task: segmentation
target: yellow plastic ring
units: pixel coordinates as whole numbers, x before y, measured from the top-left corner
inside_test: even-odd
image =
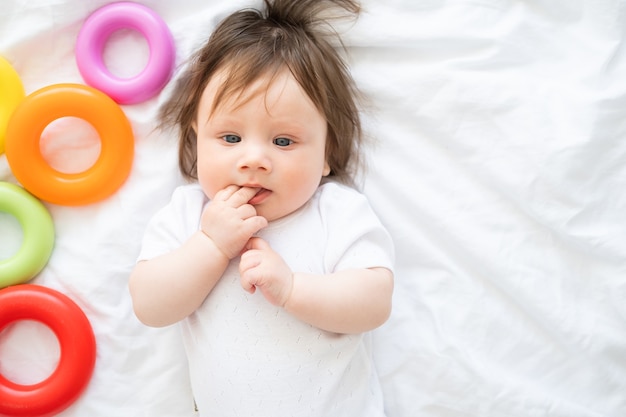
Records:
[[[131,169],[134,156],[134,143],[131,125],[121,108],[109,96],[94,88],[78,84],[57,84],[45,87],[27,96],[16,109],[9,122],[6,137],[6,157],[14,176],[25,188],[40,199],[54,204],[70,206],[90,204],[101,200],[113,194],[127,179]],[[77,117],[90,123],[98,133],[101,141],[100,155],[92,166],[80,173],[62,173],[52,168],[45,160],[41,152],[40,143],[41,134],[50,123],[62,117]]]
[[[24,98],[25,94],[22,83],[18,74],[13,68],[10,63],[0,56],[0,154],[4,153],[5,147],[5,134],[9,120],[13,112],[18,105]]]
[[[14,216],[19,222],[23,232],[23,242],[17,253],[10,258],[0,261],[0,288],[22,283],[34,278],[46,265],[52,252],[54,244],[54,228],[52,219],[48,211],[42,203],[22,188],[10,183],[0,182],[0,211],[6,212]]]

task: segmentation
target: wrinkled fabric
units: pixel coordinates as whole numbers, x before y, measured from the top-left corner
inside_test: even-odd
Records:
[[[363,190],[395,241],[397,263],[393,313],[389,321],[374,333],[374,352],[388,417],[617,417],[626,415],[626,22],[626,8],[622,0],[390,0],[383,2],[367,0],[360,20],[340,25],[352,72],[366,98],[363,119],[369,142],[366,148],[368,171],[360,179]],[[175,85],[172,81],[160,95],[144,103],[122,107],[134,127],[136,156],[129,180],[110,198],[88,206],[68,207],[48,204],[56,229],[55,249],[46,268],[31,283],[52,287],[71,297],[84,310],[96,333],[98,354],[95,371],[86,392],[60,416],[115,416],[185,417],[194,415],[178,328],[150,329],[135,320],[126,286],[148,218],[168,201],[173,188],[182,183],[176,167],[176,139],[172,133],[155,130],[157,109]],[[27,94],[51,83],[82,82],[73,55],[75,38],[85,18],[106,0],[7,0],[0,14],[0,54],[18,70]],[[59,354],[55,337],[38,323],[18,322],[0,334],[0,373],[20,383],[33,383],[51,373]],[[145,2],[166,20],[177,43],[177,76],[192,50],[203,43],[221,16],[251,1],[160,1]],[[63,134],[61,126],[43,136],[41,145],[51,165],[77,170],[97,152],[98,140]],[[112,36],[104,55],[113,73],[134,74],[147,62],[147,45],[138,33],[121,31]],[[20,227],[10,216],[0,212],[0,259],[10,257],[20,245]],[[5,157],[0,155],[0,181],[15,182]]]

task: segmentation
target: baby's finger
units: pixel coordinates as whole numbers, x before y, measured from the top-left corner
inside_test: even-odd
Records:
[[[242,205],[236,209],[239,214],[240,218],[245,220],[246,219],[253,217],[257,215],[256,209],[252,205],[248,204],[244,204]]]
[[[259,265],[261,260],[258,254],[253,254],[249,252],[245,252],[241,257],[239,266],[240,278],[240,282],[243,289],[253,294],[256,288],[252,281],[254,276],[254,269]]]
[[[248,250],[256,249],[257,250],[266,250],[271,249],[270,245],[264,240],[262,238],[256,237],[251,237],[246,244],[245,249]]]
[[[242,187],[233,193],[227,200],[229,204],[233,207],[240,207],[240,206],[248,203],[248,202],[259,190],[258,188]]]
[[[267,221],[263,216],[255,216],[248,218],[243,221],[242,230],[243,233],[249,236],[252,236],[260,230],[268,225]]]
[[[249,293],[253,295],[256,290],[256,286],[252,284],[244,279],[243,278],[240,282],[241,285],[244,290]]]
[[[236,185],[230,185],[219,191],[214,195],[214,200],[219,201],[227,201],[234,193],[238,191],[241,187],[240,187]]]

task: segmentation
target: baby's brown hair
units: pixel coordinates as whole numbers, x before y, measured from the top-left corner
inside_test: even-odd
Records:
[[[338,6],[356,17],[360,12],[360,6],[355,0],[264,0],[264,10],[244,9],[231,14],[219,24],[206,44],[193,56],[189,66],[175,87],[173,95],[160,110],[161,126],[174,126],[180,128],[179,157],[179,167],[184,177],[190,180],[197,179],[197,161],[196,134],[192,126],[197,116],[200,98],[209,81],[217,72],[226,69],[226,78],[214,101],[214,110],[223,100],[241,92],[261,77],[269,76],[270,80],[282,70],[288,69],[327,121],[326,157],[331,169],[330,176],[342,182],[351,182],[359,163],[359,147],[362,141],[362,130],[357,100],[358,92],[346,65],[338,51],[332,44],[332,40],[340,41],[339,36],[327,25],[330,12]]]

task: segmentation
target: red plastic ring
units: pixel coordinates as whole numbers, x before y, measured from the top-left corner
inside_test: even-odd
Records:
[[[27,417],[45,417],[57,414],[72,404],[81,394],[89,382],[95,365],[96,353],[95,337],[91,325],[82,310],[68,297],[52,289],[32,284],[24,284],[0,289],[0,331],[15,321],[24,320],[35,320],[49,327],[58,339],[60,347],[60,356],[58,365],[51,375],[41,382],[30,385],[17,384],[0,375],[0,415]]]

